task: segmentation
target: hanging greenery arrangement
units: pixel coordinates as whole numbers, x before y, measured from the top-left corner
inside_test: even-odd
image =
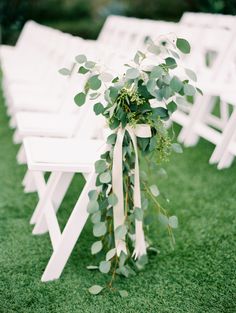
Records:
[[[78,55],[75,60],[79,66],[78,73],[89,75],[83,90],[75,96],[74,101],[79,106],[86,105],[87,100],[95,102],[93,108],[96,115],[103,115],[111,132],[107,139],[107,150],[95,164],[95,169],[97,176],[96,184],[97,188],[89,192],[90,201],[87,209],[91,216],[95,240],[91,247],[91,253],[97,256],[98,265],[86,267],[91,270],[98,270],[102,273],[111,275],[107,287],[114,289],[113,285],[116,275],[127,277],[134,275],[145,267],[148,262],[148,251],[155,251],[148,236],[148,230],[151,222],[150,218],[150,201],[154,203],[159,220],[167,229],[173,246],[174,243],[173,229],[178,228],[178,220],[176,216],[170,216],[158,201],[159,190],[156,184],[149,185],[148,172],[139,170],[139,159],[147,161],[148,165],[152,165],[152,171],[159,170],[154,167],[169,158],[171,151],[182,152],[181,147],[176,143],[172,143],[165,125],[170,116],[178,107],[185,96],[194,96],[196,92],[202,92],[192,84],[198,79],[193,71],[182,67],[179,53],[190,54],[190,45],[186,40],[170,34],[165,37],[161,37],[155,42],[149,39],[145,52],[138,51],[130,64],[126,64],[127,69],[121,77],[116,77],[110,72],[102,71],[100,66],[83,55]],[[92,294],[98,294],[106,287],[94,284],[88,291]],[[117,290],[122,298],[128,295],[127,290]],[[68,69],[62,68],[59,73],[66,75],[71,74]]]

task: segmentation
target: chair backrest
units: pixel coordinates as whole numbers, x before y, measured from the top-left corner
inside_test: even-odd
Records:
[[[190,25],[200,26],[214,28],[219,28],[228,29],[236,31],[236,16],[230,15],[207,13],[187,12],[185,12],[181,18],[180,21],[181,24]]]
[[[201,28],[201,35],[198,41],[194,46],[190,55],[187,60],[187,64],[193,68],[197,73],[200,78],[201,74],[204,78],[204,79],[212,77],[212,79],[216,75],[223,64],[226,54],[232,43],[233,36],[233,32],[229,30],[223,29]]]
[[[210,27],[214,26],[215,22],[215,14],[207,13],[189,12],[185,12],[182,16],[180,20],[180,23],[183,24],[195,26]]]

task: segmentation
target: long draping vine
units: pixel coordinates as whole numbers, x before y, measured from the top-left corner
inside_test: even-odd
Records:
[[[93,234],[96,240],[91,247],[91,253],[96,256],[98,265],[86,267],[92,270],[98,270],[102,273],[110,275],[109,283],[105,286],[94,285],[88,289],[91,294],[98,294],[106,287],[114,289],[113,285],[116,275],[127,277],[134,275],[145,267],[148,262],[148,253],[155,250],[148,236],[148,231],[153,220],[150,216],[150,201],[154,204],[159,220],[167,229],[173,246],[174,238],[172,230],[178,226],[178,220],[176,216],[169,216],[167,211],[161,205],[158,200],[159,190],[156,184],[149,185],[149,174],[146,170],[139,171],[138,164],[138,158],[142,162],[148,162],[146,167],[156,174],[165,172],[159,164],[167,159],[172,150],[181,153],[181,147],[176,143],[172,143],[167,131],[165,123],[182,102],[183,97],[193,97],[196,92],[202,92],[192,84],[198,79],[192,70],[183,68],[180,61],[179,53],[189,54],[191,45],[184,39],[170,34],[165,37],[161,37],[155,42],[149,39],[145,52],[138,51],[130,64],[126,64],[128,70],[120,77],[115,77],[110,72],[101,70],[100,66],[94,62],[87,59],[85,55],[78,55],[75,60],[79,66],[79,73],[88,75],[84,90],[78,93],[74,99],[78,106],[84,105],[87,99],[94,102],[93,108],[96,115],[104,115],[111,132],[107,139],[108,148],[94,165],[97,176],[96,183],[96,189],[89,192],[90,201],[87,209],[90,214],[93,225]],[[117,290],[122,298],[128,295],[127,290]],[[70,70],[63,68],[60,73],[66,75],[70,75]],[[101,103],[96,99],[102,99]]]

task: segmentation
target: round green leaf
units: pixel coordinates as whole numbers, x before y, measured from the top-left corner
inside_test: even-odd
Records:
[[[177,67],[177,64],[174,58],[170,57],[169,57],[165,59],[165,62],[167,66],[171,69],[173,69]]]
[[[136,207],[134,211],[134,215],[136,220],[141,221],[143,220],[143,210],[140,208]]]
[[[172,112],[176,111],[177,107],[177,104],[173,101],[171,101],[171,102],[167,104],[167,108],[169,112],[174,113]]]
[[[102,103],[98,102],[100,103],[96,103],[93,108],[94,111],[96,115],[102,114],[104,111],[104,105],[103,107]]]
[[[150,79],[156,79],[161,77],[163,73],[163,69],[159,66],[154,66],[150,74]]]
[[[101,174],[100,173],[99,179],[101,183],[105,183],[106,184],[110,182],[111,180],[111,176],[110,172],[105,172]]]
[[[93,90],[98,90],[101,86],[101,81],[102,80],[98,79],[98,75],[95,75],[93,76],[88,79],[88,83],[89,87]]]
[[[78,63],[83,63],[87,61],[87,60],[86,56],[81,54],[81,55],[76,56],[75,59]]]
[[[59,70],[59,73],[63,75],[67,76],[71,74],[71,71],[70,70],[66,68],[63,68]]]
[[[107,229],[106,226],[105,222],[101,222],[94,224],[93,229],[93,234],[95,237],[99,237],[105,235]]]
[[[91,200],[88,204],[87,208],[87,212],[91,214],[94,213],[99,210],[99,205],[97,201],[95,200]]]
[[[182,81],[176,76],[175,76],[171,79],[170,84],[171,89],[175,91],[175,92],[179,92],[182,89],[183,85]]]
[[[125,290],[119,290],[119,293],[122,298],[127,297],[128,297],[128,292]]]
[[[86,98],[86,95],[82,92],[81,92],[74,97],[74,101],[78,106],[82,106],[85,102]]]
[[[102,250],[103,244],[102,246],[102,241],[97,241],[93,243],[91,247],[91,252],[93,255],[96,254]]]
[[[100,210],[92,214],[91,219],[91,220],[93,224],[99,223],[101,220],[101,211]]]
[[[85,74],[89,72],[89,70],[82,66],[80,67],[78,72],[81,74]]]
[[[95,162],[95,172],[98,173],[102,173],[107,169],[107,165],[105,161],[106,160],[99,160]]]
[[[101,94],[101,93],[94,92],[96,93],[91,93],[90,96],[90,100],[94,100],[98,98]]]
[[[123,239],[127,233],[127,229],[126,225],[122,225],[118,226],[115,230],[115,235],[117,239]]]
[[[127,70],[126,73],[126,78],[129,79],[135,79],[135,78],[139,77],[140,73],[139,73],[138,69],[134,68],[131,68]]]
[[[159,221],[160,221],[162,225],[167,226],[169,224],[169,220],[167,216],[161,213],[158,214]]]
[[[89,191],[88,195],[90,200],[97,200],[98,196],[98,194],[96,190],[93,190]]]
[[[90,69],[95,68],[93,67],[97,64],[96,63],[92,61],[88,61],[85,63],[85,67],[88,69]]]
[[[96,295],[100,293],[103,289],[104,288],[99,285],[93,285],[93,286],[88,289],[88,290],[90,293],[91,294]]]
[[[185,71],[188,77],[192,80],[196,82],[197,81],[197,77],[194,71],[191,70],[186,68]]]
[[[113,193],[111,194],[110,194],[108,198],[108,202],[111,206],[115,206],[118,202],[118,200],[117,196]]]
[[[99,269],[101,273],[107,274],[110,270],[111,266],[111,262],[109,261],[101,261],[99,265]]]
[[[189,96],[193,96],[194,95],[196,91],[194,87],[192,85],[188,84],[184,84],[184,91],[185,95]]]
[[[151,192],[153,195],[153,196],[157,197],[160,193],[158,187],[156,185],[152,185],[149,187]]]
[[[172,146],[173,151],[177,153],[183,153],[183,150],[180,144],[176,143],[173,143]]]
[[[178,218],[176,216],[173,216],[169,217],[169,226],[173,228],[177,228],[178,226]]]
[[[107,139],[107,143],[110,144],[115,144],[117,136],[117,134],[113,133],[114,134],[110,134]]]
[[[189,42],[186,40],[182,38],[177,38],[176,45],[177,47],[182,53],[186,54],[190,53],[191,48]]]

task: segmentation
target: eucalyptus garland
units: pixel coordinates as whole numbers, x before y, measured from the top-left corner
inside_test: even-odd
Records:
[[[86,55],[78,55],[75,60],[79,66],[78,73],[88,75],[84,89],[75,96],[74,101],[79,106],[85,105],[87,99],[95,102],[93,108],[96,115],[103,115],[111,132],[107,139],[107,150],[94,165],[97,176],[96,183],[97,188],[89,192],[90,201],[87,209],[90,214],[93,225],[93,234],[96,239],[91,248],[92,255],[96,255],[98,265],[86,267],[91,270],[98,270],[102,273],[111,275],[107,286],[94,285],[88,289],[91,294],[97,294],[107,287],[115,290],[113,283],[117,275],[127,277],[135,275],[145,267],[148,262],[148,253],[156,251],[148,235],[148,231],[153,220],[150,216],[150,201],[154,205],[159,221],[167,228],[172,245],[174,245],[173,229],[178,228],[178,220],[176,216],[169,216],[168,212],[162,207],[158,199],[160,193],[156,184],[149,184],[149,170],[157,174],[165,174],[164,168],[159,167],[161,163],[169,158],[171,151],[182,152],[181,148],[177,143],[173,143],[169,136],[165,123],[186,97],[194,97],[196,92],[202,92],[192,84],[198,79],[193,71],[182,67],[179,53],[190,54],[190,44],[184,39],[170,34],[165,37],[161,37],[155,42],[149,39],[145,52],[138,51],[130,64],[126,64],[127,69],[122,77],[114,77],[110,71],[104,71],[100,65],[87,59]],[[122,190],[124,197],[119,200],[114,189],[114,156],[118,138],[122,132]],[[138,184],[140,177],[141,205],[135,207],[135,171],[137,159],[147,164],[141,167],[145,170],[139,171]],[[141,252],[136,249],[136,229],[139,225],[145,234],[145,246]],[[122,224],[115,228],[115,211],[119,201],[123,201],[124,218]],[[148,127],[150,132],[149,136],[139,136],[132,132],[141,127]],[[126,297],[129,293],[125,290],[118,290],[121,297]],[[60,73],[66,75],[70,75],[70,70],[63,68]],[[119,252],[116,243],[122,242],[123,247]],[[137,145],[137,152],[135,148],[135,141]],[[96,100],[102,98],[101,102]]]

